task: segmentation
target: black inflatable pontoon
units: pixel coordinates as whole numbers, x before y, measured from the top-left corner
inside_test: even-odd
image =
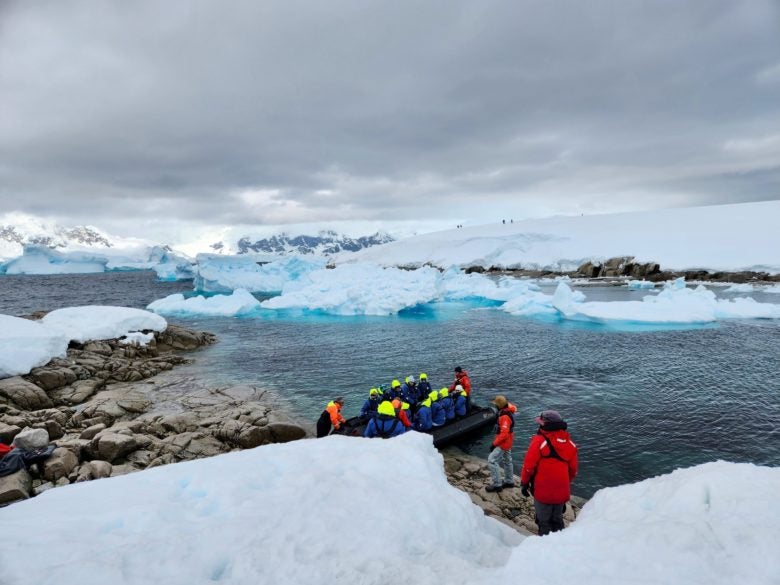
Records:
[[[447,445],[489,425],[495,424],[497,415],[497,408],[491,405],[486,407],[473,405],[466,417],[449,422],[442,426],[433,428],[431,432],[433,439],[434,446],[439,447]],[[332,433],[350,436],[363,436],[368,421],[368,417],[354,417],[347,420],[341,429]]]

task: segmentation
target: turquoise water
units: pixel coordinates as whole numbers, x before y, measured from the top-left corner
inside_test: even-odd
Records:
[[[642,479],[683,466],[720,459],[780,466],[780,321],[729,321],[714,325],[657,331],[613,330],[590,324],[572,324],[510,316],[495,309],[493,303],[444,303],[407,310],[394,317],[337,317],[313,314],[275,314],[252,318],[198,318],[171,320],[218,334],[220,343],[198,353],[194,371],[214,384],[247,383],[265,387],[283,397],[296,412],[313,421],[332,396],[347,396],[346,414],[356,414],[370,386],[426,371],[434,385],[450,384],[456,364],[470,372],[476,400],[486,400],[501,392],[518,406],[514,458],[518,466],[535,425],[532,418],[544,409],[555,408],[565,416],[581,454],[581,470],[574,492],[587,497],[601,487]],[[148,272],[73,276],[0,278],[0,312],[16,314],[77,304],[106,303],[140,306],[173,292],[189,290],[190,283],[157,283]],[[585,290],[589,300],[640,299],[646,292],[605,287]],[[474,454],[485,456],[492,437],[487,432],[460,445]],[[757,301],[778,301],[770,295],[753,294]]]

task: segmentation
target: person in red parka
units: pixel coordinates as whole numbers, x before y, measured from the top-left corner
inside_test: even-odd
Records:
[[[466,410],[469,411],[471,406],[470,397],[472,388],[468,373],[459,366],[454,368],[455,375],[455,379],[449,387],[449,392],[454,392],[457,386],[461,386],[463,392],[464,392],[466,400]]]
[[[571,497],[570,484],[575,479],[578,468],[578,456],[577,447],[571,439],[567,431],[567,424],[556,410],[543,411],[535,420],[540,425],[537,433],[531,440],[523,464],[521,474],[521,486],[522,494],[527,497],[533,493],[537,525],[539,530],[539,536],[564,529],[563,514],[566,504]]]

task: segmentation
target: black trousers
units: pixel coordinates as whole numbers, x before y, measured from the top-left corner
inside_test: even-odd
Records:
[[[536,521],[538,528],[538,532],[540,536],[553,532],[559,531],[564,528],[563,515],[565,504],[543,504],[534,498],[534,505],[536,516]]]

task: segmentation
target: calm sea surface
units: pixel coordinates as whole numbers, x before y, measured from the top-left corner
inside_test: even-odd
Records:
[[[425,371],[436,388],[451,383],[453,366],[460,365],[470,373],[477,402],[502,393],[518,406],[514,458],[518,466],[535,427],[532,419],[543,409],[554,408],[564,414],[581,455],[581,471],[573,491],[587,497],[599,488],[642,479],[681,467],[718,459],[780,466],[780,321],[733,321],[705,327],[660,331],[611,332],[594,326],[564,324],[510,316],[487,304],[445,303],[405,311],[394,317],[337,317],[291,314],[252,318],[213,318],[169,319],[174,322],[217,333],[220,343],[197,353],[191,371],[214,385],[246,383],[265,387],[280,396],[300,415],[314,421],[327,401],[337,395],[347,396],[346,414],[357,414],[369,387]],[[17,315],[75,305],[108,304],[141,307],[170,293],[191,291],[191,282],[159,283],[150,271],[90,275],[0,276],[0,313]],[[636,300],[648,293],[613,287],[586,288],[588,300]],[[492,436],[487,433],[464,442],[461,448],[485,457]],[[779,296],[756,293],[752,297],[762,302],[780,302]]]

